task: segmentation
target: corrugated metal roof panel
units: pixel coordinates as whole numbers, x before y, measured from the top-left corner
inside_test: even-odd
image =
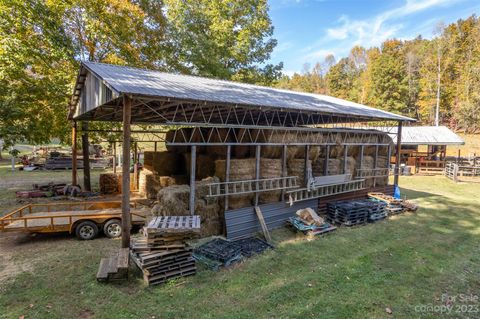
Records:
[[[456,134],[448,128],[444,126],[402,126],[402,136],[401,141],[403,145],[462,145],[466,143]],[[397,138],[397,127],[378,127],[376,129],[388,132],[396,145]]]
[[[120,93],[143,95],[157,97],[224,103],[247,106],[281,108],[281,109],[368,117],[375,119],[414,121],[413,119],[352,102],[324,95],[305,93],[241,83],[194,76],[188,76],[107,64],[90,62],[82,62],[84,66],[103,80],[116,91]]]

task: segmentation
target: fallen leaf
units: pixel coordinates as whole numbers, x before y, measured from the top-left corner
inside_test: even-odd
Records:
[[[34,306],[34,304],[29,304],[29,308],[33,308]]]
[[[388,314],[392,314],[392,310],[388,307],[386,308],[385,309],[386,313]]]
[[[18,319],[25,319],[25,316],[23,315],[18,317],[20,318]]]
[[[49,304],[47,305],[46,306],[47,309],[51,309],[52,307],[53,306]]]

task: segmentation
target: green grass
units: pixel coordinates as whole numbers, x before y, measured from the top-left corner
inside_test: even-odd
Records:
[[[441,177],[401,177],[402,194],[416,201],[421,207],[417,213],[407,213],[378,223],[360,227],[342,228],[327,236],[311,241],[296,236],[286,229],[273,232],[276,249],[250,259],[238,266],[218,272],[202,270],[194,277],[180,279],[159,287],[145,287],[137,272],[132,273],[128,283],[116,284],[101,284],[94,281],[98,262],[121,244],[118,240],[99,239],[92,241],[79,241],[65,236],[45,236],[8,243],[12,261],[17,265],[31,264],[31,269],[21,273],[0,285],[0,318],[17,318],[23,314],[27,318],[75,318],[89,314],[99,318],[185,318],[464,318],[479,317],[479,313],[457,313],[445,314],[415,311],[417,305],[442,305],[442,295],[479,294],[480,284],[480,249],[479,244],[480,226],[480,199],[477,185],[457,184]],[[391,316],[385,312],[387,307],[394,311]],[[465,304],[480,307],[478,302]],[[464,305],[457,301],[454,306]]]

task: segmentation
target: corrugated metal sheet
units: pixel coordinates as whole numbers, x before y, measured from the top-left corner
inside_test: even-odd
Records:
[[[402,134],[401,143],[404,145],[462,145],[466,143],[456,134],[448,128],[444,126],[404,126],[402,129]],[[396,145],[397,137],[397,127],[379,127],[375,129],[388,132]]]
[[[380,119],[414,121],[413,119],[356,103],[328,96],[316,94],[297,92],[266,87],[201,77],[180,75],[108,64],[89,62],[85,62],[81,64],[104,81],[107,86],[120,93],[143,95],[157,97],[233,104],[258,107],[260,106],[278,108],[289,110],[306,111],[333,114],[361,116]]]
[[[262,231],[257,216],[253,207],[248,207],[239,209],[227,211],[225,213],[226,233],[228,239],[237,239],[251,236]],[[289,217],[294,215],[296,211],[303,208],[310,207],[315,209],[318,205],[318,199],[314,199],[312,200],[298,202],[290,206],[287,204],[282,202],[265,204],[259,206],[263,214],[268,229],[271,230],[284,226]]]

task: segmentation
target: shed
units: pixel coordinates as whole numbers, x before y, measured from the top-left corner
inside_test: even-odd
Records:
[[[276,227],[293,212],[291,208],[322,207],[326,200],[338,200],[348,194],[348,198],[363,197],[370,190],[392,192],[394,188],[388,185],[388,159],[395,150],[391,139],[385,132],[365,127],[368,122],[378,126],[398,123],[396,137],[401,146],[402,122],[413,122],[411,118],[333,97],[195,76],[189,76],[94,62],[82,62],[69,106],[69,119],[75,123],[79,121],[111,121],[122,122],[123,172],[130,169],[131,124],[161,125],[170,129],[157,140],[165,144],[168,151],[145,154],[146,166],[158,175],[161,166],[177,165],[172,169],[161,174],[184,174],[177,191],[188,194],[189,202],[175,207],[187,213],[204,215],[203,210],[212,210],[209,203],[214,202],[222,211],[218,217],[227,229],[227,238],[231,229],[235,229],[235,236],[243,237],[261,229],[253,207],[259,207],[270,213],[265,219],[266,227]],[[129,244],[128,218],[130,193],[124,190],[122,210],[125,222],[122,245],[127,248]],[[231,210],[231,204],[240,198],[247,199],[244,206]],[[122,174],[123,190],[129,189],[130,174]],[[201,180],[200,173],[215,174],[215,180]],[[395,184],[398,183],[398,165],[395,170]],[[75,171],[71,182],[76,183]]]
[[[411,167],[412,172],[416,173],[433,174],[442,173],[445,165],[447,147],[453,145],[461,145],[465,144],[462,138],[445,126],[404,126],[402,132],[401,147],[401,163]],[[388,133],[396,145],[397,142],[397,127],[384,127],[378,129]],[[426,146],[426,148],[420,149],[419,146]]]

